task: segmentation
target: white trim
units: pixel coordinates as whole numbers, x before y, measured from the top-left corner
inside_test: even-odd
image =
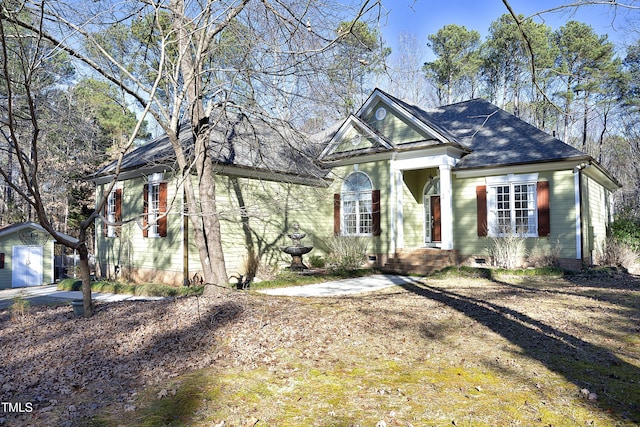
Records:
[[[321,159],[322,164],[329,168],[352,165],[358,163],[364,162],[369,163],[379,161],[386,161],[391,159],[397,152],[389,150],[389,151],[378,152],[366,155],[366,158],[363,159],[363,156],[347,156],[337,159],[331,160],[327,160]]]
[[[440,196],[440,189],[438,189],[438,192],[431,194],[426,194],[427,187],[431,185],[434,180],[438,180],[438,187],[440,187],[440,182],[439,184],[440,176],[438,175],[433,177],[432,177],[427,181],[423,187],[422,194],[423,235],[423,241],[425,245],[429,245],[433,244],[433,237],[431,231],[433,227],[431,220],[431,197],[436,196]],[[427,240],[427,233],[429,237]],[[441,242],[437,242],[439,244]]]
[[[431,216],[430,195],[428,197],[425,193],[423,188],[422,200],[422,204],[423,226],[423,242],[426,246],[432,243],[431,227],[432,228],[430,216]],[[425,188],[427,184],[426,183]]]
[[[389,163],[389,171],[390,179],[389,183],[390,195],[389,203],[390,209],[390,227],[389,240],[390,246],[389,251],[392,255],[397,252],[397,228],[396,221],[397,217],[396,202],[395,204],[397,189],[396,190],[397,180],[395,179],[396,169],[396,153],[393,154]]]
[[[441,248],[445,250],[450,250],[454,248],[453,239],[453,199],[452,174],[450,165],[439,165],[441,205]]]
[[[411,156],[407,157],[403,156],[398,156],[401,158],[396,160],[396,168],[403,171],[406,170],[412,170],[432,168],[444,165],[451,166],[455,166],[457,159],[447,154],[438,154],[440,155],[424,156]]]
[[[118,175],[118,181],[123,181],[131,179],[139,178],[150,175],[154,173],[161,172],[163,173],[167,171],[168,167],[165,165],[155,165],[151,167],[145,166],[141,166],[137,168],[132,169],[123,171]],[[110,174],[93,178],[93,182],[97,185],[100,185],[109,183],[113,180],[114,176],[111,172]]]
[[[147,187],[147,238],[160,238],[158,220],[160,216],[160,188],[162,173],[150,175]],[[153,209],[154,203],[154,189],[157,188],[157,209]]]
[[[521,165],[499,166],[487,168],[467,169],[459,169],[454,171],[455,176],[458,178],[481,178],[493,175],[521,174],[550,171],[570,170],[580,164],[585,162],[583,158],[575,160],[566,160],[554,162],[540,163],[536,163]]]
[[[217,174],[229,176],[235,176],[243,178],[256,179],[274,182],[283,182],[318,187],[328,187],[330,179],[323,176],[313,177],[310,175],[304,176],[300,176],[288,173],[255,169],[247,167],[232,165],[225,165],[218,163],[214,163],[214,168]],[[158,166],[151,169],[141,168],[123,172],[118,177],[119,182],[131,179],[135,179],[150,175],[157,171],[167,172],[167,166]],[[112,181],[113,175],[93,179],[96,185],[100,185],[108,183]]]
[[[574,170],[574,196],[575,210],[576,244],[576,259],[582,260],[582,238],[581,215],[582,211],[581,206],[581,197],[580,180],[581,168],[577,166]]]
[[[369,125],[358,117],[351,114],[343,123],[324,149],[318,158],[322,159],[327,156],[335,154],[336,155],[341,155],[349,153],[350,151],[335,153],[334,151],[339,145],[343,143],[346,135],[351,128],[360,135],[364,134],[368,138],[372,139],[388,150],[393,148],[390,144],[372,130]]]
[[[509,174],[501,176],[492,176],[486,178],[486,184],[489,186],[501,185],[505,185],[515,183],[535,183],[538,181],[539,175],[538,173],[534,173],[530,174]]]
[[[149,175],[148,179],[148,183],[151,184],[155,184],[160,183],[163,179],[163,173],[161,172],[157,172],[150,175]]]
[[[105,217],[107,224],[107,232],[105,237],[110,238],[116,237],[116,226],[114,225],[115,221],[116,205],[116,191],[119,189],[114,186],[114,187],[111,191],[107,196],[106,205],[106,213]],[[112,203],[114,209],[112,213],[111,211]]]
[[[613,180],[613,179],[606,171],[602,166],[597,163],[593,161],[587,165],[583,166],[583,174],[593,179],[598,183],[608,190],[612,192],[616,191],[617,189],[621,188],[621,184]]]
[[[404,219],[403,190],[403,175],[401,171],[395,171],[396,181],[395,185],[397,190],[397,238],[396,247],[400,249],[404,248]]]
[[[360,209],[359,211],[360,201],[359,197],[355,197],[356,205],[355,203],[356,233],[346,233],[345,216],[345,211],[344,204],[347,199],[346,195],[351,194],[361,194],[367,192],[372,196],[374,189],[375,189],[371,178],[367,173],[360,171],[354,167],[354,171],[350,172],[343,180],[340,191],[340,225],[341,235],[356,236],[373,236],[373,206],[372,199],[370,199],[371,203],[371,207],[372,223],[371,222],[372,231],[367,233],[360,232],[361,225],[360,222]],[[369,183],[370,190],[353,192],[347,192],[343,191],[347,179],[356,174],[360,174],[365,176]]]
[[[502,236],[504,234],[495,229],[497,223],[496,212],[497,208],[496,203],[496,187],[509,187],[510,202],[509,203],[510,212],[511,232],[515,231],[516,221],[516,217],[513,204],[514,196],[514,185],[535,185],[533,205],[535,207],[532,220],[536,223],[533,232],[529,226],[529,230],[522,235],[525,237],[539,237],[539,233],[538,229],[539,225],[538,210],[538,198],[537,185],[539,173],[531,173],[529,174],[510,174],[499,176],[494,176],[486,177],[485,181],[487,188],[487,214],[488,236]]]

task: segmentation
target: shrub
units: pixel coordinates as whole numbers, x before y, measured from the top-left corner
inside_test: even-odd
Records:
[[[551,267],[559,265],[561,250],[561,245],[559,240],[550,248],[544,248],[539,245],[540,240],[536,240],[535,246],[531,250],[528,257],[529,264],[533,267]]]
[[[326,262],[324,258],[318,255],[314,255],[310,256],[308,261],[309,265],[313,268],[324,268],[326,264]]]
[[[521,266],[523,259],[527,256],[526,245],[525,246],[526,239],[523,235],[512,233],[506,233],[500,236],[490,237],[488,250],[496,266],[507,269],[512,269]]]
[[[367,250],[369,241],[368,238],[361,236],[334,236],[329,240],[328,244],[330,252],[326,263],[334,270],[346,270],[348,271],[360,269],[366,260]]]
[[[633,269],[638,264],[640,264],[640,253],[627,243],[612,237],[608,237],[598,249],[595,254],[595,263],[604,266],[612,266],[616,267],[620,266],[628,270]]]
[[[609,235],[619,243],[623,243],[636,252],[640,252],[640,218],[637,218],[629,216],[623,216],[617,219],[609,226]]]
[[[12,320],[16,321],[20,321],[24,320],[29,310],[30,302],[25,298],[21,295],[16,295],[18,296],[13,297],[13,303],[11,307],[11,316]]]

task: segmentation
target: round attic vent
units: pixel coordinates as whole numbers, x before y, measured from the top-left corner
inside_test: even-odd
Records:
[[[386,110],[384,107],[381,107],[377,109],[375,113],[375,117],[377,120],[381,120],[385,118],[386,116],[387,111]]]

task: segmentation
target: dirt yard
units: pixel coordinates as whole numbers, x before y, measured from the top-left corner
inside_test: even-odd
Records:
[[[92,319],[74,319],[70,306],[32,307],[24,314],[0,311],[0,403],[0,426],[137,426],[180,425],[213,426],[596,426],[631,426],[640,424],[640,278],[623,274],[564,278],[523,279],[515,278],[445,277],[416,280],[415,284],[366,295],[330,298],[289,298],[234,291],[207,298],[193,297],[161,302],[132,302],[100,304]]]

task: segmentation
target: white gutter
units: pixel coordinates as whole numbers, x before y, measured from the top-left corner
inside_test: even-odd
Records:
[[[576,259],[582,261],[583,257],[582,248],[583,250],[583,238],[582,215],[582,203],[581,205],[582,197],[582,171],[586,168],[590,166],[588,163],[584,162],[574,167],[574,190],[575,210],[576,214],[575,216],[576,238]]]

